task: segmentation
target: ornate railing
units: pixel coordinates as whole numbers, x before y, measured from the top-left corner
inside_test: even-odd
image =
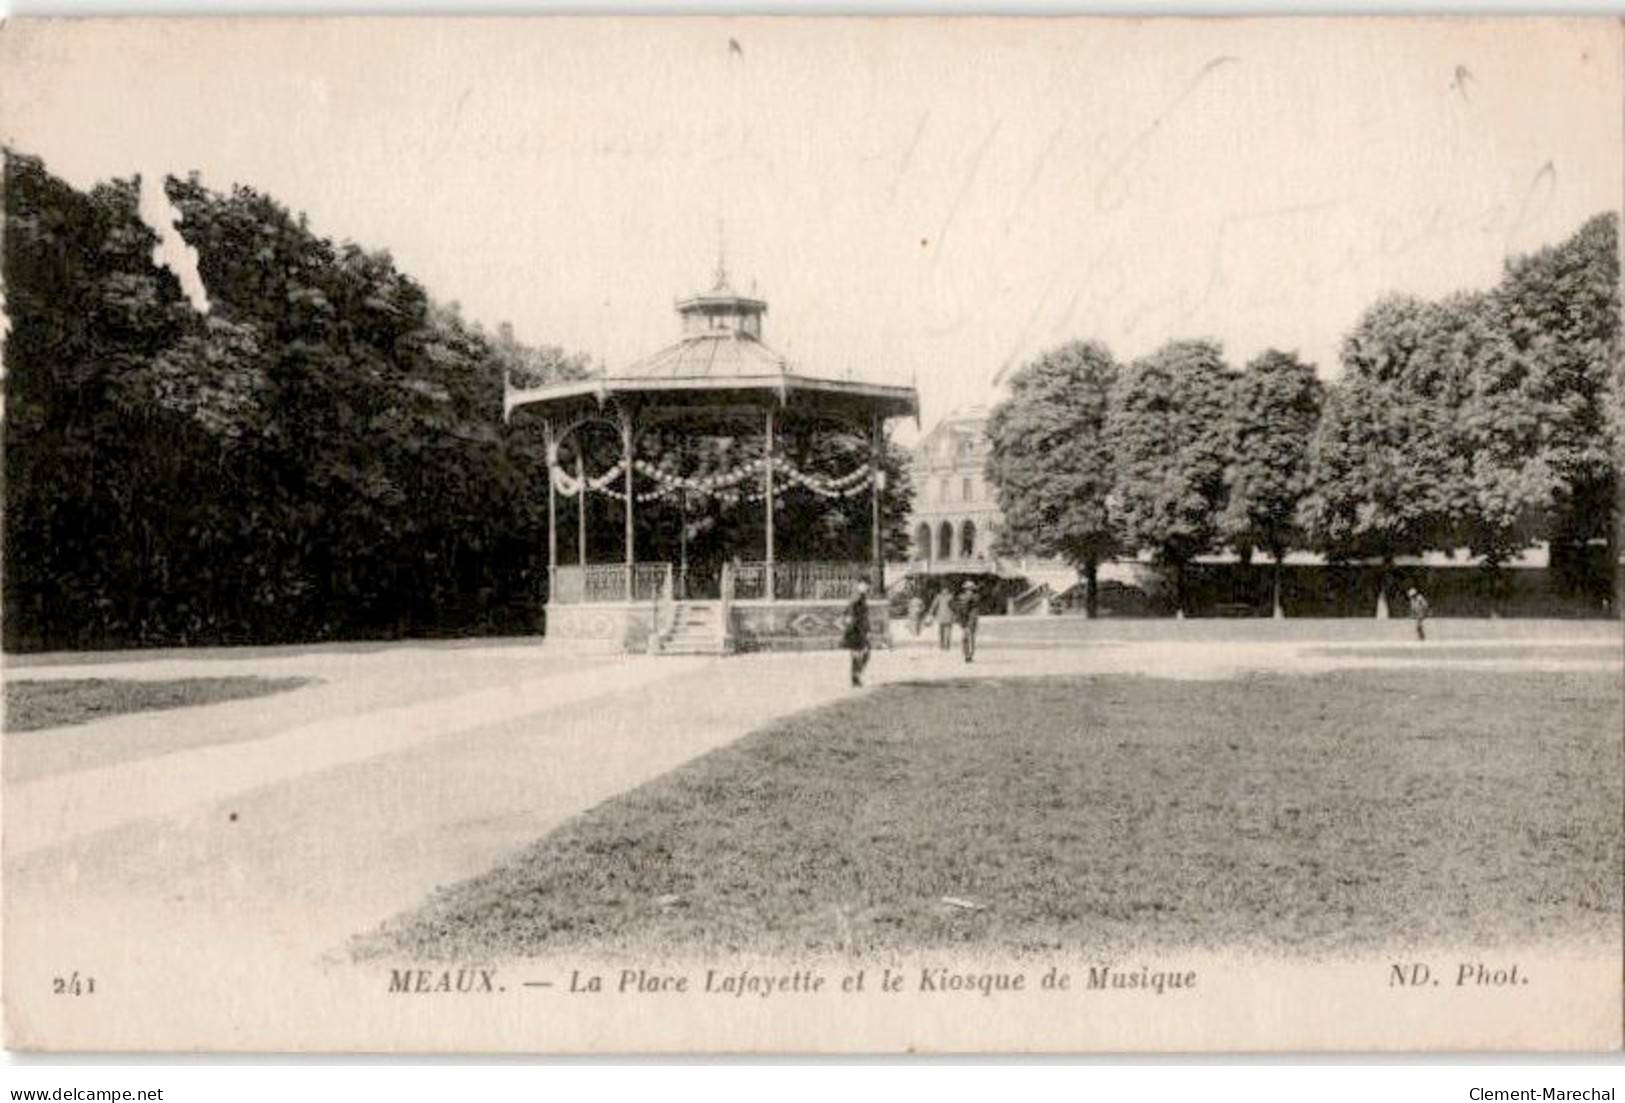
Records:
[[[669,563],[659,562],[657,563],[638,563],[633,566],[631,599],[635,601],[653,601],[659,596],[662,590],[668,586],[671,567]]]
[[[590,564],[584,568],[585,578],[584,601],[589,603],[627,601],[626,582],[626,568],[624,564]]]
[[[744,601],[773,599],[778,600],[845,600],[851,598],[858,582],[867,582],[875,586],[875,573],[871,564],[864,562],[810,561],[791,561],[774,564],[771,594],[767,584],[767,564],[760,562],[731,563],[727,571],[729,598]]]
[[[760,601],[769,598],[767,566],[764,562],[732,562],[724,564],[719,580],[686,579],[668,562],[639,563],[632,566],[630,601],[666,602],[708,599],[712,592],[726,601]],[[797,561],[775,563],[771,596],[777,600],[850,600],[859,581],[877,587],[874,565],[865,562]],[[628,601],[628,570],[624,562],[554,567],[551,577],[550,602],[561,604],[611,603]]]
[[[725,568],[728,581],[727,596],[730,600],[764,600],[767,596],[767,585],[766,564],[762,562],[729,563]]]
[[[846,600],[851,598],[858,583],[865,582],[874,585],[872,565],[866,562],[794,561],[776,563],[774,571],[774,597],[780,600]]]
[[[550,602],[566,604],[624,602],[628,600],[628,570],[625,564],[605,563],[554,567],[551,577]],[[631,570],[631,601],[654,601],[668,584],[670,565],[663,562],[634,564]]]

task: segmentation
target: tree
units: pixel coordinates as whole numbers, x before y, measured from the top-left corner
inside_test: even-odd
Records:
[[[1620,403],[1625,397],[1621,375],[1620,284],[1617,214],[1610,212],[1592,217],[1565,241],[1511,261],[1493,297],[1514,355],[1508,358],[1510,378],[1499,379],[1500,393],[1515,394],[1541,422],[1539,453],[1555,484],[1547,527],[1556,567],[1590,541],[1606,541],[1609,569],[1617,560],[1616,509],[1620,452]]]
[[[207,315],[194,310],[173,273],[152,260],[157,236],[141,218],[139,182],[114,180],[82,194],[51,176],[39,160],[7,150],[5,160],[6,409],[5,642],[11,648],[135,646],[172,643],[251,642],[525,629],[537,623],[545,596],[546,503],[542,441],[522,427],[499,433],[504,370],[512,365],[532,382],[581,371],[585,361],[560,350],[494,343],[397,269],[387,253],[324,239],[270,198],[242,186],[220,195],[193,178],[163,182],[209,295]]]
[[[1452,444],[1465,486],[1454,508],[1459,511],[1447,529],[1452,541],[1482,560],[1498,590],[1500,565],[1545,535],[1559,483],[1545,441],[1555,411],[1551,403],[1529,392],[1530,361],[1510,339],[1495,295],[1463,294],[1446,298],[1436,310],[1436,328],[1428,352],[1446,366],[1446,374],[1466,380],[1453,410]]]
[[[1224,362],[1219,344],[1205,339],[1170,342],[1153,354],[1132,363],[1121,378],[1109,418],[1108,437],[1115,458],[1113,498],[1126,545],[1152,549],[1157,561],[1170,567],[1174,575],[1176,607],[1182,615],[1186,605],[1185,572],[1191,560],[1210,549],[1219,535],[1218,520],[1225,503],[1226,415],[1233,372]]]
[[[1059,557],[1078,569],[1084,578],[1087,616],[1097,615],[1098,564],[1116,552],[1118,541],[1107,502],[1112,488],[1112,456],[1106,432],[1118,367],[1109,350],[1100,342],[1073,342],[1046,352],[1013,374],[1009,396],[992,411],[988,424],[990,450],[986,472],[995,489],[1005,522],[999,539],[1003,550]]]
[[[1317,546],[1333,561],[1376,557],[1384,566],[1384,580],[1379,590],[1378,616],[1386,613],[1386,580],[1396,557],[1435,548],[1449,550],[1470,505],[1471,491],[1455,425],[1456,412],[1470,384],[1465,367],[1438,355],[1439,333],[1448,326],[1439,306],[1408,296],[1390,296],[1371,306],[1342,343],[1343,377],[1330,395],[1310,449],[1310,487],[1297,518]]]
[[[1281,617],[1281,564],[1288,549],[1304,539],[1296,523],[1297,508],[1309,486],[1309,448],[1320,414],[1324,390],[1312,367],[1291,354],[1270,349],[1254,359],[1233,384],[1227,430],[1225,484],[1228,501],[1219,519],[1220,534],[1247,561],[1254,547],[1267,551],[1274,560],[1273,613]]]

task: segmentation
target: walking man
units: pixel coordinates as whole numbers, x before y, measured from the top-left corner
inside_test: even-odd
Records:
[[[973,583],[966,582],[954,604],[954,618],[960,626],[963,656],[966,663],[972,662],[974,658],[976,632],[979,614],[977,589]]]
[[[922,597],[916,592],[910,596],[908,604],[908,615],[912,634],[915,638],[920,635],[926,611],[926,606]]]
[[[1414,622],[1418,640],[1426,640],[1424,622],[1429,614],[1429,604],[1416,588],[1412,587],[1407,592],[1411,616]]]
[[[869,587],[866,583],[860,582],[852,599],[847,606],[843,620],[845,625],[842,643],[849,650],[851,658],[850,674],[852,687],[862,686],[862,677],[870,657],[870,622],[868,604]]]
[[[951,648],[953,623],[955,618],[952,593],[948,587],[944,586],[937,591],[930,610],[930,616],[938,628],[939,650],[946,651]]]

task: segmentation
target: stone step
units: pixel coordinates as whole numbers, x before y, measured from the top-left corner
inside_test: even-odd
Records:
[[[652,647],[658,654],[679,655],[722,654],[726,648],[719,631],[720,608],[716,603],[704,602],[691,603],[677,602],[673,608],[670,625],[664,634],[652,641]]]
[[[663,655],[720,655],[724,650],[719,641],[711,641],[705,644],[686,644],[674,642],[663,645],[659,653]]]

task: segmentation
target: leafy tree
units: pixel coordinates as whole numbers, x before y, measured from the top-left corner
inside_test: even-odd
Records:
[[[140,217],[138,181],[113,181],[81,194],[52,177],[37,159],[6,151],[4,280],[11,328],[6,340],[6,646],[16,648],[266,641],[521,629],[537,623],[545,596],[546,517],[541,442],[525,430],[499,434],[503,369],[517,361],[534,379],[580,372],[583,361],[559,350],[495,343],[430,297],[385,254],[323,239],[274,201],[246,187],[215,194],[194,178],[164,182],[210,298],[206,316],[193,310],[172,273],[152,260],[157,237]]]
[[[1155,353],[1130,364],[1116,389],[1107,434],[1115,457],[1113,505],[1121,521],[1125,545],[1152,549],[1157,560],[1173,569],[1177,610],[1185,610],[1185,571],[1190,561],[1212,547],[1219,535],[1218,521],[1225,504],[1226,416],[1234,372],[1224,363],[1220,346],[1211,340],[1170,341]]]
[[[1445,299],[1435,311],[1435,330],[1426,350],[1451,377],[1465,380],[1459,394],[1450,396],[1454,409],[1440,415],[1449,419],[1457,466],[1464,483],[1456,500],[1447,507],[1454,511],[1449,523],[1441,526],[1450,547],[1465,546],[1495,576],[1501,564],[1544,536],[1558,484],[1544,441],[1552,412],[1550,404],[1527,392],[1529,361],[1510,340],[1494,295],[1462,294]]]
[[[1276,617],[1282,615],[1280,596],[1280,568],[1286,552],[1304,539],[1296,523],[1296,511],[1309,486],[1309,448],[1319,417],[1324,390],[1312,367],[1292,354],[1270,349],[1254,359],[1233,384],[1226,445],[1228,464],[1225,473],[1227,504],[1219,519],[1220,536],[1236,547],[1245,562],[1254,548],[1263,548],[1275,561],[1273,605]]]
[[[1375,557],[1390,565],[1395,555],[1466,547],[1498,580],[1500,564],[1543,537],[1552,541],[1553,562],[1561,571],[1567,549],[1612,536],[1619,422],[1610,412],[1620,393],[1617,219],[1608,214],[1592,219],[1567,241],[1510,262],[1500,286],[1486,294],[1457,294],[1434,304],[1404,296],[1390,296],[1369,309],[1343,343],[1344,378],[1313,451],[1313,488],[1300,517],[1333,558]]]
[[[1541,471],[1555,482],[1547,530],[1554,549],[1554,566],[1592,539],[1608,542],[1607,564],[1617,561],[1616,515],[1622,399],[1618,224],[1618,216],[1611,212],[1594,216],[1566,240],[1510,262],[1494,296],[1513,353],[1496,383],[1500,394],[1517,396],[1517,405],[1528,404],[1519,415],[1539,417]]]
[[[1011,379],[1009,396],[992,411],[988,424],[990,450],[986,472],[996,491],[1005,523],[999,539],[1004,551],[1060,557],[1081,571],[1085,584],[1087,616],[1096,616],[1098,565],[1119,548],[1108,502],[1112,488],[1112,453],[1107,430],[1118,367],[1109,350],[1100,342],[1073,342],[1048,351],[1017,371]]]
[[[1385,579],[1379,591],[1379,616],[1386,610],[1386,578],[1397,556],[1453,547],[1460,523],[1472,506],[1466,461],[1456,430],[1456,412],[1471,384],[1466,364],[1439,355],[1440,334],[1451,324],[1445,309],[1410,296],[1390,296],[1369,308],[1342,344],[1343,377],[1332,392],[1310,450],[1310,490],[1300,508],[1299,521],[1332,561],[1372,558],[1382,561]]]

